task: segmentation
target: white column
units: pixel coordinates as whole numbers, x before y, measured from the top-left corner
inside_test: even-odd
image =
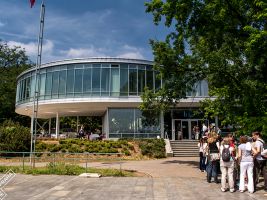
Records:
[[[56,137],[58,140],[59,136],[60,122],[59,119],[59,115],[57,112],[56,119]]]
[[[51,135],[51,118],[49,118],[49,127],[48,134]]]
[[[79,116],[77,116],[76,127],[76,133],[80,132],[79,131]]]

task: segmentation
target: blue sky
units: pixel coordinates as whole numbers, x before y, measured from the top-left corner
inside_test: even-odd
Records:
[[[152,50],[149,44],[149,39],[164,40],[167,30],[162,26],[154,26],[153,19],[151,14],[145,12],[144,2],[150,0],[45,0],[46,9],[44,35],[44,39],[42,59],[42,63],[58,60],[74,58],[97,57],[118,57],[133,58],[153,60]],[[39,21],[41,0],[37,0],[33,8],[29,7],[29,0],[0,0],[0,39],[6,42],[11,46],[19,46],[24,47],[28,56],[35,62],[37,55],[37,40],[39,29]]]

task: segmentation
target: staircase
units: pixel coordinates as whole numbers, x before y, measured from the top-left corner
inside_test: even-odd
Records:
[[[173,157],[197,157],[199,156],[199,152],[197,144],[198,144],[198,141],[196,140],[178,140],[174,141],[170,141],[171,146],[173,153]]]

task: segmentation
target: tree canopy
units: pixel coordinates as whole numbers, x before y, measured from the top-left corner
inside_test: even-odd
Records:
[[[163,88],[154,95],[144,95],[144,104],[148,104],[152,105],[152,101],[160,104],[164,103],[177,102],[182,98],[186,98],[186,91],[194,90],[194,83],[204,79],[208,81],[209,85],[209,95],[217,98],[213,100],[206,99],[202,104],[202,108],[207,116],[219,116],[224,123],[238,124],[244,127],[253,121],[263,120],[267,121],[267,25],[267,2],[262,0],[161,0],[152,0],[146,4],[146,12],[153,14],[155,24],[164,23],[166,27],[170,30],[164,41],[151,40],[155,61],[155,68],[159,70],[164,81]],[[264,128],[263,124],[259,124],[260,128]]]
[[[26,118],[15,113],[15,108],[16,88],[16,79],[19,74],[23,71],[31,66],[30,60],[26,55],[24,50],[19,47],[10,47],[4,42],[0,41],[0,82],[1,80],[0,89],[0,123],[8,119],[11,119],[17,121],[30,121],[26,119]]]

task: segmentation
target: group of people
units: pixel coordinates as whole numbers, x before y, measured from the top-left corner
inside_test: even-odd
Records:
[[[105,138],[105,134],[103,134],[97,129],[95,133],[94,133],[90,131],[89,132],[85,131],[84,126],[82,125],[79,130],[77,136],[77,137],[81,139],[96,140],[103,140]]]
[[[262,174],[264,178],[264,190],[267,191],[267,165],[266,161],[267,157],[267,149],[264,149],[265,142],[261,137],[260,132],[253,132],[251,137],[247,136],[241,136],[237,142],[231,133],[223,138],[213,130],[206,136],[204,135],[199,141],[198,145],[200,158],[199,168],[202,172],[206,171],[207,175],[207,182],[211,183],[212,178],[215,183],[219,183],[218,174],[221,174],[221,191],[224,192],[228,190],[231,192],[235,192],[237,188],[241,192],[247,191],[250,193],[254,193],[257,189],[257,185],[259,182],[260,175]]]

